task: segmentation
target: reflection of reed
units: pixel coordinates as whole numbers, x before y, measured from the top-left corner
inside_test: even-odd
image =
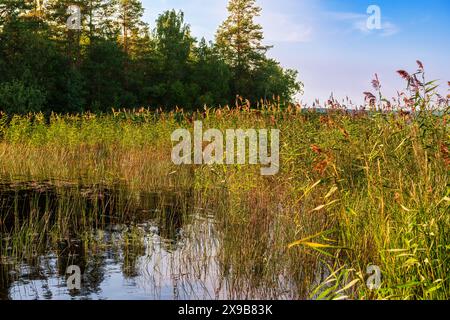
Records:
[[[120,261],[124,277],[134,278],[139,274],[138,260],[146,253],[142,238],[143,232],[135,226],[147,221],[153,221],[157,227],[153,228],[159,237],[163,238],[168,250],[179,240],[179,231],[182,227],[183,217],[189,208],[188,202],[176,199],[182,196],[188,197],[190,193],[180,192],[171,194],[167,192],[149,193],[132,193],[122,187],[81,186],[70,184],[59,185],[48,182],[36,183],[27,183],[1,184],[0,189],[1,220],[0,231],[1,240],[0,256],[16,261],[16,268],[24,264],[32,270],[40,269],[40,256],[45,257],[50,251],[57,255],[57,269],[53,272],[38,272],[42,277],[27,280],[46,280],[48,275],[59,277],[64,283],[67,267],[71,265],[79,266],[83,275],[83,289],[79,292],[71,292],[71,296],[87,296],[92,293],[99,293],[105,274],[106,260],[112,257],[116,264]],[[8,288],[14,283],[6,270],[2,275],[0,288],[3,300],[8,297]],[[18,276],[24,279],[32,274],[28,273]],[[6,267],[0,262],[4,271]]]
[[[0,263],[0,300],[8,300],[9,298],[9,290],[8,290],[12,282],[10,273],[12,269],[11,265],[7,264],[4,264]]]
[[[257,192],[242,194],[243,202],[236,205],[219,188],[207,197],[191,190],[148,192],[133,192],[122,186],[81,186],[74,184],[59,185],[47,182],[43,183],[2,185],[0,199],[4,212],[2,228],[2,251],[18,263],[10,268],[25,266],[34,273],[18,273],[14,279],[5,271],[1,285],[2,298],[101,298],[111,295],[126,299],[126,294],[137,294],[140,298],[151,299],[271,299],[296,298],[306,296],[309,278],[317,267],[315,259],[292,251],[288,254],[280,245],[286,237],[277,226],[277,211],[271,210],[272,199],[266,199]],[[81,290],[67,291],[65,284],[67,277],[66,270],[69,265],[78,265],[83,273]]]

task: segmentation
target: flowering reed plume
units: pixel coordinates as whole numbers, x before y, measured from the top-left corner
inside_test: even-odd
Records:
[[[375,72],[375,77],[372,81],[372,85],[375,90],[379,91],[381,89],[381,85],[377,74]]]
[[[400,70],[396,72],[404,79],[410,81],[411,77],[408,72],[407,72],[404,70]]]
[[[419,60],[416,61],[419,67],[419,71],[424,71],[424,67],[423,63]]]
[[[374,105],[376,101],[376,97],[370,92],[365,92],[363,93],[365,96],[365,101],[369,102],[370,105]]]

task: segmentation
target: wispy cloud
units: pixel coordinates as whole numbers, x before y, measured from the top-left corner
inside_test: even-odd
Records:
[[[381,20],[381,25],[380,29],[375,29],[369,28],[367,23],[369,16],[364,14],[351,12],[325,12],[324,15],[328,18],[347,25],[350,30],[355,31],[368,35],[373,34],[377,34],[384,37],[388,37],[397,34],[400,30],[398,26],[386,18],[382,17]]]
[[[367,20],[363,19],[359,19],[359,20],[354,21],[352,25],[353,26],[353,30],[356,30],[364,34],[378,34],[381,36],[385,37],[392,36],[398,33],[399,29],[396,25],[391,22],[387,21],[381,23],[381,28],[379,29],[372,29],[368,28],[367,24]]]
[[[265,42],[269,45],[273,44],[274,48],[269,51],[270,56],[280,61],[283,65],[300,71],[300,79],[306,84],[305,101],[314,101],[315,98],[326,99],[332,91],[336,97],[350,96],[363,99],[361,93],[368,89],[372,75],[377,72],[382,79],[386,96],[394,95],[395,91],[389,92],[388,88],[398,89],[404,84],[394,72],[400,67],[408,69],[407,61],[411,61],[411,67],[415,68],[415,62],[419,57],[427,66],[427,71],[435,78],[450,79],[448,53],[450,49],[448,39],[447,23],[450,19],[450,0],[436,0],[429,3],[421,1],[395,0],[359,1],[329,0],[256,0],[262,8],[262,15],[258,20],[264,27]],[[208,40],[212,40],[218,27],[226,18],[228,14],[226,7],[229,0],[142,0],[146,10],[145,19],[153,28],[156,17],[165,10],[174,8],[185,12],[185,21],[191,24],[193,35],[199,38],[205,35]],[[381,7],[381,30],[368,30],[367,25],[368,14],[365,6],[375,2]],[[423,40],[423,46],[417,46],[411,39]],[[394,36],[397,41],[385,41]],[[396,37],[400,31],[403,37]]]
[[[265,39],[270,42],[278,42],[297,43],[308,42],[312,40],[313,30],[313,26],[306,23],[299,23],[294,17],[287,14],[271,12],[262,14],[264,15],[260,19],[265,31]]]

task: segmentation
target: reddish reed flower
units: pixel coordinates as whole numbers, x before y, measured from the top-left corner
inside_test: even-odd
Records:
[[[446,144],[442,143],[441,142],[440,149],[440,150],[442,154],[444,161],[447,167],[450,167],[450,153],[448,148]]]
[[[321,154],[323,152],[321,148],[319,146],[315,145],[311,145],[311,147],[310,147],[313,152],[317,154]]]
[[[397,72],[402,78],[406,80],[410,80],[411,76],[410,77],[409,73],[404,70],[398,70]]]
[[[419,70],[421,71],[425,70],[424,69],[423,63],[419,60],[416,61],[419,67]]]
[[[381,89],[381,85],[377,74],[375,74],[375,78],[372,81],[372,85],[375,90],[379,91]]]
[[[376,100],[376,97],[372,94],[373,93],[367,92],[362,93],[365,95],[365,101],[370,102],[368,103],[372,105],[375,104]]]

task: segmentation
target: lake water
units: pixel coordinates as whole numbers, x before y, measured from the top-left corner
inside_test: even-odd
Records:
[[[218,223],[217,211],[194,205],[192,190],[170,190],[146,192],[131,191],[120,185],[109,187],[57,181],[6,183],[0,185],[0,299],[24,300],[107,299],[143,300],[148,299],[178,300],[227,299],[287,299],[298,298],[297,288],[290,278],[281,273],[273,275],[267,283],[258,279],[262,265],[234,266],[227,257],[227,250],[239,250],[232,247],[226,250],[223,224]],[[73,290],[68,288],[69,266],[75,266],[80,269],[81,287]],[[264,252],[261,257],[255,260],[265,263]],[[255,279],[249,279],[246,274],[256,275]]]
[[[0,188],[1,220],[1,239],[3,244],[0,267],[0,299],[207,299],[226,298],[226,283],[221,283],[215,254],[218,243],[213,216],[195,208],[188,208],[189,214],[180,211],[180,204],[176,204],[178,196],[190,196],[183,192],[171,192],[127,195],[122,188],[117,190],[95,187],[79,187],[69,183],[57,188],[48,182],[38,183],[3,184]],[[45,245],[31,255],[17,259],[13,251],[21,227],[33,225],[28,221],[33,220],[33,211],[41,215],[48,211],[53,216],[57,210],[61,216],[62,206],[75,204],[75,208],[87,210],[88,220],[94,220],[95,227],[81,232],[68,229],[69,236],[60,229],[59,241],[46,240]],[[70,265],[79,266],[82,274],[80,290],[69,290],[66,281],[69,275],[66,271]],[[57,224],[54,217],[49,216],[46,221],[51,224]],[[127,214],[116,214],[115,210],[127,211]],[[96,212],[99,216],[93,217],[91,212]],[[165,210],[164,215],[157,211]],[[30,241],[32,248],[35,241]],[[36,221],[36,226],[42,225]]]

